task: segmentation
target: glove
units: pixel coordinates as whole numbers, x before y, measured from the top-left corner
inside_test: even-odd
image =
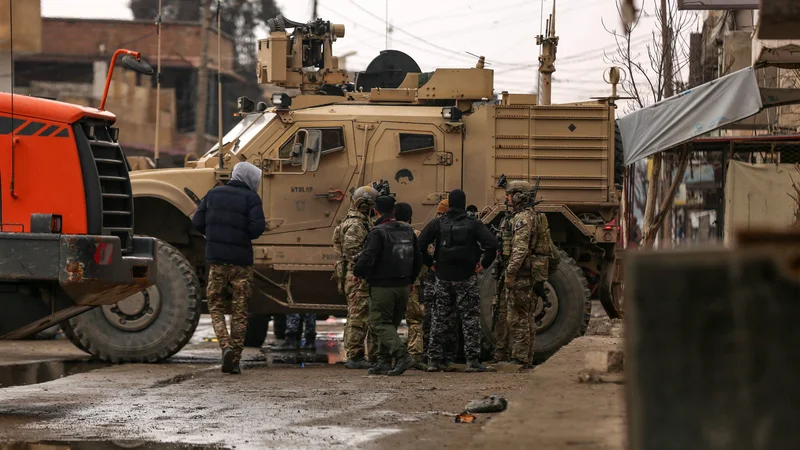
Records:
[[[534,293],[535,293],[540,297],[543,299],[547,298],[547,295],[544,288],[544,282],[540,281],[534,283],[533,288]]]

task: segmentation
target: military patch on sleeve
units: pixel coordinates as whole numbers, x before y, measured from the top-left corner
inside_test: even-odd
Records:
[[[514,229],[515,231],[519,230],[525,226],[526,224],[525,220],[524,219],[520,219],[520,220],[516,222]]]

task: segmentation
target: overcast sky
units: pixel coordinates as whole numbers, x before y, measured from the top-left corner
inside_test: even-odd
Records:
[[[552,8],[552,0],[319,0],[319,17],[346,25],[346,36],[335,44],[334,53],[340,55],[353,50],[357,53],[347,59],[348,70],[362,70],[384,48],[386,43],[385,22],[387,2],[389,20],[394,29],[389,38],[389,48],[403,51],[413,57],[424,71],[439,67],[473,67],[477,59],[465,52],[484,55],[495,71],[495,91],[532,92],[536,90],[538,49],[535,39],[543,23],[541,11],[543,6],[545,21]],[[585,101],[588,97],[609,95],[610,87],[603,80],[603,72],[609,65],[603,61],[603,51],[614,51],[614,38],[604,30],[601,19],[611,28],[621,29],[615,6],[616,0],[559,0],[557,6],[557,33],[560,37],[554,79],[553,102]],[[41,0],[43,15],[49,17],[80,17],[132,19],[127,0]],[[277,0],[284,16],[293,21],[309,21],[312,14],[312,0]],[[633,45],[646,62],[646,46],[653,28],[653,18],[644,18],[633,34]],[[652,8],[652,0],[647,0],[646,6]]]

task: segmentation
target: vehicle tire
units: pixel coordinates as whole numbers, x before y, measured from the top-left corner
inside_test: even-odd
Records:
[[[587,280],[574,260],[558,248],[560,262],[556,271],[548,280],[547,287],[551,292],[548,299],[553,306],[547,314],[543,311],[537,316],[537,321],[541,321],[542,325],[537,330],[534,352],[534,363],[539,364],[543,362],[576,337],[584,335],[588,327],[591,311],[591,303]],[[485,352],[495,346],[497,341],[494,331],[492,312],[492,304],[496,290],[496,281],[493,275],[494,264],[491,270],[486,270],[479,282],[479,290],[481,297],[481,326],[486,347]]]
[[[614,184],[617,185],[622,186],[624,182],[624,175],[625,167],[624,162],[623,143],[619,125],[615,122],[614,161]]]
[[[269,315],[255,314],[248,314],[247,324],[247,328],[244,343],[245,347],[261,348],[266,339],[268,332],[270,317]]]
[[[155,285],[114,305],[98,307],[70,319],[63,324],[65,335],[78,347],[100,360],[113,363],[142,362],[153,363],[161,361],[175,354],[188,342],[197,327],[200,316],[200,284],[189,262],[177,249],[162,241],[158,241],[157,269],[158,273]]]

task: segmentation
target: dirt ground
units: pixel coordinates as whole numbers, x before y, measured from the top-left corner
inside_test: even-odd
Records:
[[[412,370],[400,377],[368,376],[365,371],[346,370],[341,364],[328,364],[336,354],[335,331],[329,333],[335,340],[322,343],[316,358],[279,364],[269,354],[248,348],[243,374],[237,377],[219,373],[218,348],[200,334],[195,340],[167,364],[133,365],[69,368],[74,374],[46,382],[0,388],[0,442],[65,441],[125,441],[191,444],[204,447],[247,448],[365,448],[369,449],[482,448],[500,445],[504,448],[579,448],[622,449],[624,430],[623,386],[617,383],[582,383],[578,381],[587,352],[620,346],[621,338],[611,336],[588,336],[578,339],[532,371],[520,373],[515,366],[499,366],[499,373],[428,373]],[[8,371],[22,357],[27,360],[73,360],[83,356],[64,341],[0,342],[0,373]],[[453,419],[470,400],[497,393],[510,401],[507,411],[494,414],[478,414],[475,424],[453,423]],[[592,322],[609,322],[599,315]],[[28,365],[41,372],[42,366]],[[42,378],[39,372],[28,375]]]

